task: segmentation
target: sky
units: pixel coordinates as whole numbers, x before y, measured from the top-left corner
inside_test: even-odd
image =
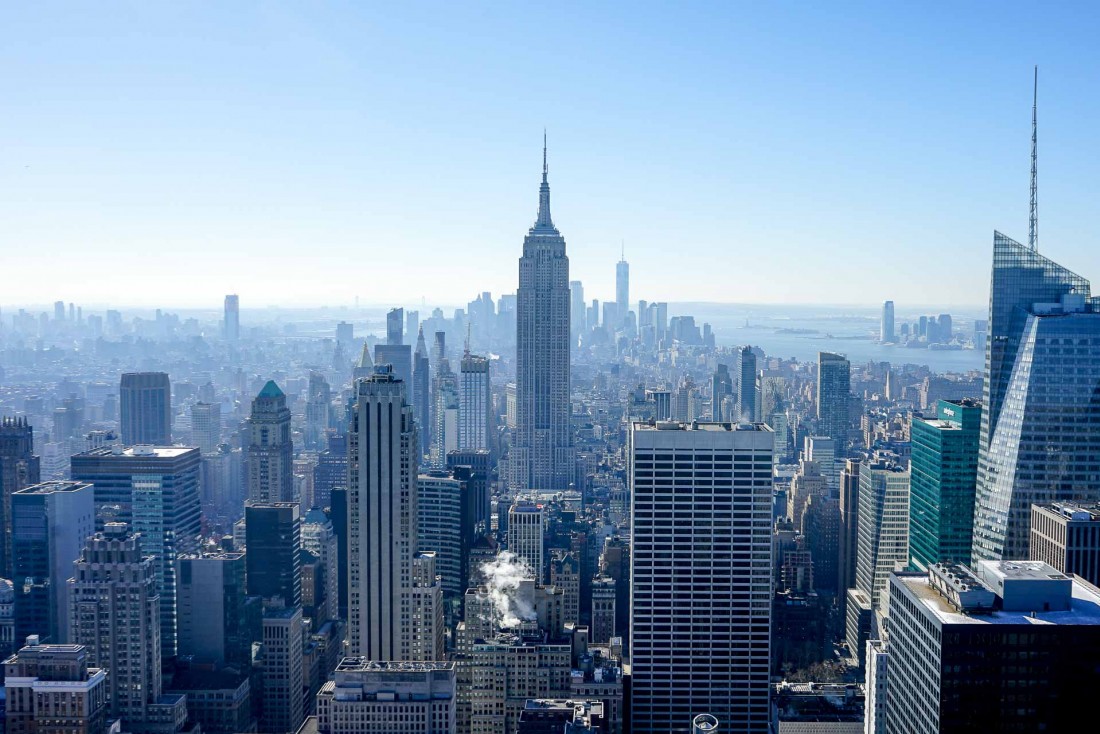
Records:
[[[1100,4],[970,3],[250,3],[3,3],[0,13],[0,305],[68,302],[139,306],[219,307],[224,293],[239,292],[243,306],[464,304],[481,291],[514,292],[523,236],[535,220],[544,128],[548,135],[552,211],[587,299],[614,297],[614,268],[622,247],[631,266],[631,300],[806,304],[924,304],[970,306],[987,302],[993,230],[1027,241],[1033,64],[1039,64],[1039,251],[1083,275],[1100,277],[1094,221],[1100,185]]]

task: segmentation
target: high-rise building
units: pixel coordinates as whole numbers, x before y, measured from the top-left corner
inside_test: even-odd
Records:
[[[103,531],[88,538],[70,581],[73,642],[87,648],[88,664],[109,671],[108,684],[111,716],[121,718],[123,731],[141,731],[153,718],[152,706],[161,703],[161,625],[158,618],[162,607],[157,592],[155,559],[144,552],[139,539],[125,523],[106,523]]]
[[[895,331],[894,310],[894,301],[888,300],[883,303],[880,326],[880,342],[885,343],[892,343],[896,341]]]
[[[734,393],[734,381],[730,374],[729,368],[727,364],[717,363],[715,373],[712,377],[712,416],[715,421],[733,420],[731,404]]]
[[[297,732],[305,717],[305,702],[303,693],[304,665],[302,610],[300,606],[284,607],[275,606],[265,609],[262,625],[263,631],[263,688],[261,730],[274,734],[291,734]]]
[[[192,405],[191,410],[191,443],[198,448],[203,455],[215,453],[221,441],[221,403],[210,403],[200,402]]]
[[[339,595],[339,580],[341,568],[338,537],[333,522],[323,510],[314,507],[304,516],[301,528],[301,540],[302,548],[317,559],[324,577],[320,585],[323,590],[326,615],[321,619],[334,619],[341,618],[338,605]]]
[[[419,475],[417,483],[418,550],[435,552],[436,558],[436,567],[441,580],[443,592],[458,599],[466,590],[463,562],[462,512],[464,484],[446,471],[436,470]]]
[[[460,365],[459,386],[459,410],[458,449],[463,450],[489,449],[492,402],[490,376],[490,361],[486,358],[466,352],[463,357]]]
[[[583,285],[581,281],[570,281],[569,285],[570,289],[570,305],[571,343],[575,346],[582,332],[585,331],[586,315],[586,304],[584,297]]]
[[[633,423],[631,432],[632,526],[631,589],[632,733],[649,734],[685,730],[692,717],[703,711],[710,712],[733,731],[762,733],[769,731],[771,574],[772,435],[768,426],[721,423]],[[697,645],[693,630],[707,629]],[[672,517],[692,517],[691,522],[670,522]]]
[[[1029,248],[995,232],[985,379],[974,524],[974,559],[1021,559],[1027,556],[1031,504],[1058,501],[1100,501],[1100,403],[1093,394],[1100,377],[1100,310],[1091,295],[1089,282]]]
[[[856,586],[871,599],[872,610],[878,610],[888,586],[890,573],[908,567],[908,549],[910,472],[894,461],[883,459],[860,464],[857,555],[856,562]],[[861,645],[852,652],[863,651]]]
[[[841,607],[841,618],[844,618],[845,590],[855,586],[858,539],[858,529],[860,462],[854,459],[847,459],[842,472],[839,497],[840,527],[838,562],[838,596]]]
[[[738,415],[730,417],[730,420],[755,422],[760,419],[757,414],[757,408],[759,399],[757,381],[757,358],[751,347],[741,347],[738,353],[738,362],[735,376],[736,382],[735,387],[738,399]]]
[[[245,509],[247,572],[248,595],[262,597],[266,599],[281,598],[286,607],[301,606],[301,522],[299,504],[294,502],[261,503],[249,502]]]
[[[10,734],[103,734],[107,731],[106,720],[109,707],[107,671],[90,665],[87,649],[79,645],[43,644],[33,641],[4,662],[4,684],[6,696],[5,729]]]
[[[120,383],[121,435],[122,443],[128,445],[172,446],[171,433],[172,414],[170,381],[167,373],[159,372],[123,373]]]
[[[40,458],[34,454],[33,437],[33,428],[25,418],[14,418],[4,417],[0,422],[0,578],[13,578],[12,539],[12,495],[20,489],[41,482]]]
[[[201,528],[199,487],[201,474],[201,455],[197,448],[137,446],[128,448],[118,446],[91,450],[71,457],[72,480],[94,484],[97,529],[102,529],[107,518],[129,524],[139,539],[143,553],[155,557],[157,592],[161,606],[159,618],[161,623],[160,647],[166,659],[176,655],[176,572],[174,559],[181,554],[197,552]]]
[[[620,322],[625,322],[630,307],[629,294],[629,264],[623,256],[616,265],[616,303],[615,301],[617,315]]]
[[[337,666],[333,679],[324,685],[317,697],[317,734],[392,734],[398,721],[402,734],[443,734],[456,731],[456,683],[455,662],[431,662],[421,663],[372,661],[359,657],[348,657]]]
[[[405,385],[406,398],[412,406],[415,399],[415,386],[413,380],[413,357],[412,346],[399,343],[395,344],[390,343],[384,344],[378,343],[375,347],[374,365],[390,365],[395,376]]]
[[[412,402],[418,430],[419,442],[418,450],[421,456],[428,451],[431,430],[430,419],[430,362],[422,328],[418,332],[416,348],[413,358],[412,385]]]
[[[1100,682],[1100,596],[1095,588],[1064,576],[1045,563],[1030,561],[997,562],[979,561],[974,573],[962,566],[937,564],[926,574],[894,574],[890,580],[888,693],[886,707],[887,731],[917,734],[953,734],[957,732],[1073,732],[1082,730],[1081,702],[1090,700]]]
[[[14,607],[15,617],[14,640],[23,640],[35,634],[40,640],[60,644],[71,643],[68,579],[72,576],[74,562],[80,555],[86,538],[94,533],[95,508],[92,485],[82,482],[56,481],[34,485],[17,491],[12,497],[13,535],[15,592]]]
[[[841,355],[820,351],[818,363],[817,395],[816,393],[818,428],[820,434],[834,439],[842,450],[847,444],[850,405],[850,362]]]
[[[617,583],[615,579],[601,574],[592,580],[591,642],[595,644],[607,644],[616,634],[616,621]]]
[[[449,453],[458,449],[458,438],[460,418],[460,398],[458,378],[451,369],[448,361],[445,357],[437,367],[433,390],[433,419],[432,442],[430,461],[433,468],[440,469],[444,467]]]
[[[231,343],[236,343],[240,337],[239,306],[239,296],[235,294],[225,295],[224,304],[224,327],[226,340]]]
[[[386,345],[404,345],[403,335],[404,323],[404,312],[403,308],[392,308],[387,315],[387,334]]]
[[[349,604],[348,636],[350,653],[374,660],[413,660],[417,645],[425,644],[425,635],[434,639],[436,630],[423,631],[419,625],[434,624],[437,616],[429,610],[413,616],[414,575],[418,570],[416,478],[418,474],[417,431],[412,409],[405,399],[404,385],[387,365],[379,365],[372,377],[356,382],[356,399],[349,429],[349,485],[348,492]],[[437,598],[420,587],[415,599]]]
[[[1093,585],[1100,585],[1100,505],[1095,504],[1088,506],[1069,503],[1052,503],[1048,505],[1033,505],[1030,533],[1030,559],[1047,563],[1062,573],[1079,575]]]
[[[533,501],[518,500],[510,507],[508,513],[508,549],[526,564],[536,581],[541,583],[544,575],[544,551],[546,518],[543,506]]]
[[[544,163],[537,220],[525,238],[519,265],[519,284],[517,302],[516,428],[509,458],[512,489],[567,489],[575,474],[575,452],[571,422],[569,337],[570,327],[569,263],[564,239],[552,221],[550,211],[550,192],[547,178],[546,151],[544,144]]]
[[[980,403],[966,399],[957,401],[940,400],[937,404],[935,418],[913,417],[911,429],[911,485],[909,542],[910,567],[922,571],[940,560],[970,565],[981,409]]]
[[[247,430],[249,439],[248,450],[248,499],[253,502],[292,502],[296,500],[294,495],[293,446],[291,434],[291,413],[286,404],[286,396],[274,381],[269,380],[253,400]]]
[[[220,551],[194,555],[186,555],[177,559],[179,577],[178,602],[178,651],[181,656],[191,656],[196,663],[218,666],[229,665],[246,671],[251,663],[251,640],[246,609],[246,562],[244,552]]]

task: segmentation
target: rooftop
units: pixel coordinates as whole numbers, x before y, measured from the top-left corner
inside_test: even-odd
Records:
[[[81,456],[145,458],[168,459],[176,458],[189,452],[199,453],[199,448],[180,446],[160,446],[138,445],[127,447],[116,446],[112,447],[102,447],[89,450],[77,455]]]
[[[1081,522],[1100,522],[1100,504],[1094,504],[1088,505],[1071,502],[1057,502],[1044,505],[1033,505],[1040,510],[1045,511],[1070,521]]]
[[[455,669],[455,663],[450,661],[417,662],[401,661],[374,661],[364,657],[344,657],[336,667],[337,672],[385,671],[390,672],[423,672],[439,670],[451,670]]]
[[[651,422],[637,421],[632,424],[635,431],[696,431],[719,432],[742,431],[771,431],[772,429],[763,423],[704,422],[696,421],[689,423],[674,421],[661,421]]]
[[[86,482],[57,480],[44,482],[17,490],[15,494],[28,495],[45,495],[60,492],[71,492],[93,486]]]
[[[264,386],[258,394],[257,397],[266,398],[274,398],[285,397],[283,392],[273,380],[269,380]]]

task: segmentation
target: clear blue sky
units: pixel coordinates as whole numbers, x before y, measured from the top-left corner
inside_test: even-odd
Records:
[[[978,304],[986,300],[993,228],[1026,241],[1032,64],[1040,65],[1040,250],[1074,270],[1100,279],[1096,208],[1100,186],[1100,5],[1089,3],[647,4],[483,3],[404,6],[400,3],[72,3],[5,3],[0,11],[0,302],[218,306],[225,292],[240,292],[243,305],[371,303],[464,303],[480,291],[513,292],[522,240],[536,213],[543,127],[549,130],[553,217],[568,241],[573,278],[583,280],[588,298],[611,296],[621,239],[632,267],[632,299],[804,303]]]

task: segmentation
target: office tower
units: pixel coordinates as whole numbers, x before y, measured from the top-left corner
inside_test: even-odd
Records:
[[[109,709],[107,671],[90,664],[87,650],[79,645],[41,644],[32,640],[15,655],[4,661],[4,684],[6,696],[5,727],[8,734],[105,734],[107,713]]]
[[[349,553],[349,615],[348,634],[350,655],[362,655],[372,660],[411,660],[410,604],[414,556],[417,552],[417,495],[415,483],[418,474],[417,433],[412,409],[405,399],[404,385],[388,366],[380,365],[370,378],[356,382],[356,401],[349,429],[348,537]]]
[[[369,343],[364,342],[360,358],[353,368],[353,380],[357,380],[369,376],[373,371],[373,360],[371,360]]]
[[[831,493],[835,493],[839,489],[840,473],[839,461],[842,442],[825,436],[807,436],[804,441],[804,448],[803,455],[806,460],[816,465]]]
[[[731,416],[731,420],[755,422],[759,419],[757,413],[758,396],[757,381],[757,363],[756,356],[750,347],[742,347],[738,353],[738,361],[736,373],[736,388],[738,399],[738,416]]]
[[[200,402],[192,405],[191,410],[191,430],[192,434],[191,443],[198,448],[202,454],[211,454],[217,451],[217,447],[221,442],[221,403],[208,403]]]
[[[1093,585],[1100,585],[1100,505],[1087,506],[1070,503],[1052,503],[1048,505],[1033,505],[1030,532],[1030,559],[1046,562],[1061,573],[1079,575]]]
[[[435,468],[444,468],[447,454],[458,449],[458,438],[460,418],[460,398],[458,378],[451,369],[448,360],[444,358],[437,368],[433,393],[434,404],[433,417],[432,446],[430,454],[431,465]]]
[[[431,430],[430,419],[430,363],[422,329],[419,329],[415,353],[413,358],[412,389],[411,401],[414,407],[414,414],[417,424],[419,439],[418,450],[421,456],[428,451]]]
[[[883,640],[869,640],[866,645],[865,664],[865,689],[864,734],[883,734],[888,731],[886,720],[889,688],[889,650]]]
[[[167,373],[157,372],[125,373],[120,378],[121,433],[122,443],[126,445],[172,446],[171,433],[172,418],[170,381]]]
[[[387,345],[403,345],[404,310],[401,308],[392,308],[387,315]]]
[[[293,446],[291,434],[291,413],[286,404],[286,396],[274,381],[269,380],[253,400],[251,412],[248,422],[248,499],[253,502],[295,502],[293,468]]]
[[[545,530],[546,519],[543,507],[535,502],[518,500],[508,510],[508,549],[524,562],[530,570],[535,580],[540,583],[543,579]]]
[[[622,322],[626,320],[629,309],[629,263],[625,261],[625,257],[621,257],[620,261],[616,265],[616,310],[619,321]]]
[[[891,577],[888,691],[886,716],[888,731],[918,734],[969,732],[1075,732],[1083,730],[1081,703],[1091,700],[1100,681],[1100,596],[1096,589],[1058,573],[1047,564],[1031,561],[996,562],[979,561],[974,573],[962,566],[937,564],[926,574],[898,574]]]
[[[458,449],[463,450],[489,449],[489,434],[491,422],[492,400],[490,377],[490,363],[487,358],[471,354],[467,350],[461,361],[459,378]]]
[[[463,483],[446,471],[434,470],[419,475],[416,485],[417,497],[417,522],[418,550],[435,552],[437,571],[441,579],[443,592],[450,597],[459,598],[466,590],[463,562],[462,511],[464,488]]]
[[[11,580],[0,578],[0,659],[4,659],[15,651],[15,620],[16,616],[15,607],[15,589]]]
[[[263,647],[263,687],[261,731],[276,734],[296,733],[304,718],[303,679],[303,635],[301,606],[287,607],[270,607],[265,610],[262,623]]]
[[[336,340],[340,346],[345,347],[349,346],[354,341],[354,324],[344,321],[339,321],[336,326]]]
[[[231,343],[236,343],[240,337],[239,308],[239,298],[237,294],[225,295],[224,304],[224,327],[226,340]]]
[[[816,395],[819,434],[835,439],[842,450],[846,447],[849,422],[850,380],[850,363],[844,356],[826,352],[819,352],[818,368],[817,393]]]
[[[981,403],[967,399],[955,401],[939,400],[934,418],[912,417],[911,433],[910,563],[910,567],[922,571],[938,561],[951,561],[965,565],[970,565],[981,412]]]
[[[894,301],[888,300],[883,303],[880,326],[880,342],[885,343],[892,343],[896,341],[894,315]]]
[[[374,365],[391,365],[393,373],[405,386],[407,400],[412,405],[415,399],[415,386],[413,382],[413,358],[411,345],[397,344],[376,344]]]
[[[870,598],[873,611],[878,609],[888,585],[890,573],[908,567],[908,531],[910,472],[895,462],[888,460],[875,460],[860,465],[857,555],[856,566],[856,586]]]
[[[17,490],[40,483],[40,458],[34,454],[33,439],[33,428],[25,418],[13,418],[5,417],[0,420],[0,578],[13,578],[11,497]]]
[[[337,488],[346,488],[347,482],[347,439],[345,435],[331,433],[326,436],[327,448],[318,455],[317,463],[313,470],[314,476],[314,504],[318,507],[324,508],[330,506],[332,492]]]
[[[586,316],[586,307],[584,296],[583,285],[581,281],[570,281],[569,285],[570,289],[570,312],[571,334],[571,343],[575,346],[581,334],[585,330]]]
[[[830,495],[813,495],[808,498],[799,528],[805,540],[805,548],[810,554],[813,565],[813,589],[832,595],[839,590],[838,579],[838,562],[840,538],[840,512],[838,499]]]
[[[306,413],[305,448],[310,449],[324,447],[326,441],[325,436],[330,424],[330,414],[332,402],[332,390],[324,375],[318,372],[311,372],[309,377]]]
[[[839,502],[840,522],[838,564],[838,588],[842,620],[845,616],[844,609],[846,595],[845,590],[855,587],[855,574],[858,549],[860,461],[852,459],[847,459],[841,475]]]
[[[1092,394],[1100,377],[1100,313],[1090,297],[1090,283],[1027,247],[995,233],[985,380],[975,512],[974,559],[1019,559],[1027,557],[1031,504],[1058,501],[1100,501],[1100,404]]]
[[[716,365],[716,371],[712,378],[712,416],[715,421],[730,420],[734,419],[723,409],[724,402],[734,394],[734,383],[727,365],[720,363]]]
[[[411,337],[412,334],[420,333],[420,325],[419,312],[414,310],[410,311],[407,311],[405,315],[405,333]]]
[[[248,594],[266,599],[281,598],[286,607],[296,607],[301,605],[301,525],[299,505],[294,502],[260,503],[251,501],[245,508],[247,572]]]
[[[157,590],[161,606],[160,648],[166,658],[176,656],[176,576],[174,560],[178,555],[197,552],[201,528],[199,488],[201,471],[201,455],[196,448],[137,446],[124,449],[119,446],[91,450],[71,457],[72,480],[94,484],[97,529],[102,529],[106,516],[130,525],[140,542],[143,553],[155,557]]]
[[[14,576],[16,582],[14,640],[23,640],[35,634],[40,640],[63,644],[71,642],[68,580],[72,574],[74,561],[80,556],[86,538],[95,531],[93,486],[83,482],[56,481],[39,484],[19,490],[12,497]]]
[[[348,511],[348,492],[346,486],[332,490],[330,505],[330,515],[338,546],[338,564],[339,568],[338,603],[339,618],[343,620],[348,619],[348,602],[349,598],[348,587],[349,570],[348,566],[349,554],[348,531],[349,524]]]
[[[456,731],[456,674],[454,662],[433,662],[421,663],[372,661],[359,657],[343,658],[336,669],[333,679],[325,684],[317,696],[317,733],[322,734],[392,734],[397,721],[403,734],[445,734]]]
[[[109,671],[108,682],[110,716],[121,718],[123,731],[140,731],[151,719],[150,706],[158,704],[161,693],[161,627],[158,617],[162,606],[157,595],[156,560],[143,551],[140,540],[125,523],[106,523],[103,531],[87,538],[81,557],[74,565],[70,586],[73,642],[86,648],[90,665]]]
[[[404,624],[403,636],[407,638],[407,650],[402,656],[409,661],[431,661],[442,660],[445,655],[445,630],[441,581],[437,570],[435,553],[430,551],[419,551],[413,555],[409,588],[404,592],[407,599],[403,604],[407,611],[407,620]]]
[[[771,430],[762,424],[748,426],[724,423],[650,424],[634,422],[631,429],[632,528],[631,587],[632,731],[638,734],[683,730],[694,715],[706,710],[737,732],[768,732],[770,663],[772,447]],[[693,630],[706,629],[703,644],[696,646]],[[666,522],[671,517],[693,517],[691,522]],[[676,476],[670,483],[665,477],[672,469]]]
[[[516,373],[517,423],[509,458],[512,471],[510,486],[514,489],[566,489],[572,481],[575,469],[570,397],[570,326],[569,263],[564,239],[551,221],[545,146],[538,218],[525,239],[519,265],[519,283],[517,305],[517,366]]]
[[[228,665],[246,671],[251,663],[251,638],[246,610],[246,553],[231,551],[219,551],[193,555],[184,555],[177,559],[180,580],[178,592],[178,651],[180,656],[192,657],[196,663],[218,666]]]
[[[592,644],[607,644],[616,634],[616,619],[617,585],[615,579],[601,574],[594,578],[592,582],[591,639]]]
[[[321,583],[327,614],[323,619],[340,619],[338,604],[339,596],[339,582],[341,566],[338,535],[330,516],[320,509],[314,508],[307,513],[303,519],[301,527],[301,544],[303,549],[318,559],[324,577]]]
[[[571,553],[561,549],[556,549],[551,552],[550,569],[550,584],[563,592],[563,614],[565,622],[580,623],[580,564],[578,558]]]

